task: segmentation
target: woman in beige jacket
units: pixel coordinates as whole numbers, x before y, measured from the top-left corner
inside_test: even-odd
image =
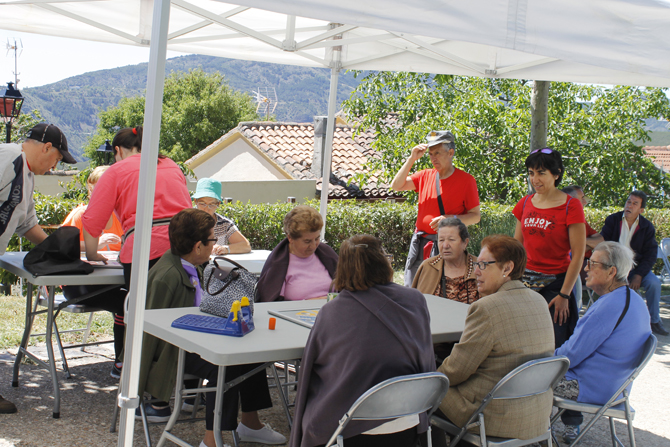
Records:
[[[543,296],[528,289],[519,281],[524,271],[526,259],[525,251],[521,243],[508,236],[494,235],[484,239],[475,269],[478,289],[482,298],[471,305],[460,341],[438,369],[450,379],[450,388],[439,409],[455,424],[463,426],[469,417],[478,407],[482,400],[503,377],[515,368],[528,361],[553,355],[554,347],[553,323]],[[494,401],[485,408],[484,415],[487,435],[501,437],[529,439],[539,435],[546,430],[552,406],[552,392],[547,392],[538,396],[504,401]]]

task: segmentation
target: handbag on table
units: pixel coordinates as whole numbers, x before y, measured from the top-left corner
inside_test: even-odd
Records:
[[[248,297],[250,308],[253,315],[254,305],[253,300],[255,287],[257,283],[257,278],[245,268],[231,259],[221,256],[215,258],[205,269],[203,275],[203,291],[200,309],[203,312],[227,318],[229,314],[234,301],[241,301],[243,297]]]

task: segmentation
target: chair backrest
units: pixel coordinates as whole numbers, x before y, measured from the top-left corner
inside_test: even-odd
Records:
[[[667,260],[667,256],[670,251],[670,238],[663,238],[660,243],[659,246],[665,254]]]
[[[448,379],[443,373],[431,372],[397,377],[389,379],[374,386],[367,391],[355,401],[339,422],[337,429],[326,446],[330,446],[351,420],[376,420],[393,419],[428,412],[428,417],[435,411],[448,391],[449,383]]]
[[[657,346],[657,341],[656,337],[651,333],[649,337],[646,341],[640,354],[638,366],[636,367],[625,382],[621,386],[613,396],[611,400],[613,400],[618,397],[629,384],[634,381],[644,368],[650,360],[654,353]]]
[[[658,246],[658,252],[657,257],[662,259],[666,273],[670,277],[670,262],[668,259],[668,254],[670,254],[670,238],[664,238]]]
[[[492,399],[510,399],[528,397],[543,393],[553,388],[565,374],[569,367],[569,361],[567,357],[563,356],[552,357],[534,360],[525,363],[516,368],[501,379],[489,394]]]

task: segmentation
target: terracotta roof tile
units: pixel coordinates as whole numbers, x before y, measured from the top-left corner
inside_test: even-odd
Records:
[[[670,146],[647,146],[642,149],[646,152],[646,156],[651,159],[653,163],[661,168],[666,171],[670,171]]]
[[[243,122],[193,158],[195,159],[235,132],[239,132],[296,179],[316,178],[311,171],[313,156],[314,134],[313,123]],[[378,157],[377,153],[369,145],[375,139],[372,131],[360,133],[353,139],[353,127],[338,125],[335,131],[333,143],[333,159],[329,197],[341,199],[354,198],[362,199],[399,198],[386,184],[378,184],[377,175],[372,176],[362,188],[354,183],[346,184],[353,173],[360,172],[369,157]],[[322,179],[317,178],[317,191],[322,189]]]

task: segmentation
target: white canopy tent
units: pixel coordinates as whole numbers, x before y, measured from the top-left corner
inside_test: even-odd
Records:
[[[131,290],[132,302],[126,319],[128,326],[125,366],[119,402],[123,409],[119,445],[132,445],[133,408],[137,406],[138,375],[147,273],[150,237],[166,50],[332,69],[324,179],[329,178],[338,72],[343,69],[406,71],[557,81],[656,86],[670,86],[670,49],[665,28],[670,21],[670,2],[663,0],[484,0],[469,2],[450,0],[340,0],[336,3],[324,0],[237,0],[240,6],[208,0],[0,0],[0,29],[151,47],[140,182],[147,187],[139,194],[136,244],[134,248]],[[323,189],[321,211],[325,218],[327,191]]]

